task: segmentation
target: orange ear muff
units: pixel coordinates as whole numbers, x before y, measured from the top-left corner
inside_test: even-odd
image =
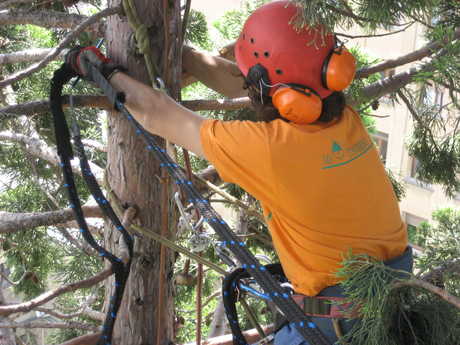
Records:
[[[282,116],[288,120],[298,124],[307,124],[315,122],[320,117],[322,110],[322,100],[318,95],[307,89],[305,90],[299,90],[289,87],[283,87],[276,90],[272,97],[272,102]]]
[[[353,80],[356,70],[356,61],[354,57],[345,47],[341,46],[334,49],[324,63],[322,74],[323,86],[332,91],[341,91],[347,88]]]

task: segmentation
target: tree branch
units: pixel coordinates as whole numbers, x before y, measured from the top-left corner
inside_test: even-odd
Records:
[[[0,54],[0,65],[19,63],[28,62],[30,63],[39,61],[43,59],[50,53],[52,49],[48,48],[32,48],[24,51],[13,52],[13,53]],[[68,51],[68,49],[65,49],[60,52],[58,56],[62,59]]]
[[[249,107],[251,104],[249,97],[243,97],[239,98],[229,99],[205,100],[196,100],[182,101],[181,104],[185,107],[189,109],[194,111],[203,110],[234,110]]]
[[[61,295],[65,293],[71,292],[79,289],[86,288],[93,286],[109,277],[112,273],[112,269],[109,268],[90,278],[73,283],[62,286],[47,292],[27,302],[11,305],[4,305],[0,306],[0,316],[7,316],[14,313],[23,312],[27,312],[36,308]]]
[[[31,154],[36,157],[40,158],[54,165],[58,165],[60,161],[57,154],[56,150],[52,148],[48,145],[43,140],[36,138],[32,138],[22,134],[14,133],[9,131],[0,132],[0,139],[25,145],[25,149]],[[89,162],[90,167],[98,182],[102,181],[103,173],[103,169],[93,163]],[[79,166],[79,158],[74,158],[71,162],[74,172],[81,175],[81,172]]]
[[[29,3],[35,1],[33,0],[4,0],[2,4],[0,4],[0,10],[5,9],[13,5],[15,5],[23,3]]]
[[[445,46],[448,42],[447,37],[444,41],[439,41],[431,42],[421,48],[410,53],[399,57],[395,59],[390,59],[376,65],[361,69],[356,73],[356,78],[365,78],[374,73],[380,72],[388,69],[393,68],[409,63],[420,60],[431,55]],[[460,38],[460,29],[456,29],[454,36],[454,40]]]
[[[78,329],[92,331],[98,331],[99,327],[90,324],[86,324],[78,322],[73,321],[63,322],[57,323],[59,322],[42,322],[38,321],[24,322],[16,322],[10,321],[12,322],[0,322],[0,329],[5,328],[14,328],[33,329],[37,328],[58,329]]]
[[[29,24],[47,28],[51,28],[72,29],[78,26],[88,18],[87,16],[76,14],[71,14],[63,12],[51,11],[31,11],[16,10],[0,13],[0,25],[18,25]],[[89,28],[93,31],[96,31],[96,33],[101,34],[100,28]],[[84,29],[88,29],[87,25]]]
[[[336,32],[335,31],[335,35],[340,36],[341,36],[352,39],[363,38],[371,38],[388,36],[400,33],[406,30],[415,23],[413,22],[412,22],[408,24],[403,28],[399,30],[395,31],[388,32],[381,34],[358,35],[353,35]]]
[[[51,226],[60,224],[69,221],[74,220],[74,213],[72,209],[68,208],[69,209],[39,213],[13,213],[0,211],[0,233],[4,234],[7,233],[11,233],[34,228],[41,226]],[[82,207],[85,217],[93,217],[102,218],[103,216],[102,212],[98,206],[84,206]]]
[[[65,342],[59,345],[96,345],[102,334],[101,332],[99,332],[95,333],[89,334],[74,338]]]
[[[439,267],[437,267],[424,274],[420,277],[421,280],[434,284],[438,282],[443,282],[443,280],[442,276],[446,273],[454,273],[458,275],[460,275],[460,259],[455,259],[444,263]]]
[[[407,286],[419,288],[429,291],[437,295],[444,300],[449,303],[460,309],[460,298],[456,297],[445,290],[435,286],[425,281],[417,279],[409,279],[411,280],[402,281],[398,282],[393,285],[393,288],[398,288]]]
[[[359,99],[347,99],[347,104],[356,107],[365,102],[372,99],[377,99],[387,94],[394,92],[408,84],[412,82],[414,77],[418,74],[422,72],[426,72],[434,69],[432,61],[431,61],[417,67],[413,67],[408,70],[386,78],[377,82],[371,84],[361,90],[360,97]]]
[[[29,116],[31,115],[48,112],[50,111],[50,106],[49,101],[45,100],[35,101],[9,106],[0,109],[0,114],[4,119],[11,118],[23,115]],[[74,100],[74,107],[91,107],[105,109],[112,109],[111,105],[105,96],[77,95],[73,96]],[[69,95],[62,96],[63,104],[65,108],[69,107]]]
[[[250,101],[248,97],[241,97],[243,98],[212,100],[196,100],[182,101],[181,104],[189,109],[194,111],[203,110],[235,110],[250,106]],[[23,115],[29,116],[42,113],[49,112],[49,102],[44,100],[39,101],[34,101],[6,107],[0,109],[0,114],[3,119],[11,118]],[[74,107],[86,107],[99,108],[108,110],[113,109],[105,96],[76,95],[74,98]],[[63,98],[64,107],[69,107],[69,96],[65,95]]]
[[[96,321],[100,321],[103,322],[105,318],[105,314],[101,312],[90,309],[87,305],[83,309],[77,312],[70,314],[66,314],[57,312],[49,308],[40,307],[33,309],[44,313],[45,313],[57,318],[62,319],[70,319],[83,315],[88,317]]]
[[[120,7],[110,7],[88,18],[81,23],[62,40],[57,47],[53,49],[47,54],[45,58],[38,63],[31,66],[8,77],[7,79],[0,81],[0,88],[4,88],[4,87],[23,79],[45,67],[48,63],[55,59],[63,49],[75,39],[77,38],[79,34],[85,30],[86,28],[95,23],[102,18],[112,15],[120,13]]]

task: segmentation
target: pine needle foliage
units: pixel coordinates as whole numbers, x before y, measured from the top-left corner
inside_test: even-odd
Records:
[[[324,0],[291,0],[295,3],[303,8],[303,12],[296,20],[296,24],[301,27],[308,25],[313,26],[319,24],[323,25],[332,32],[336,27],[350,28],[354,25],[358,25],[364,29],[373,30],[380,28],[386,29],[402,24],[408,18],[420,18],[434,6],[435,0],[410,0],[406,1],[386,0],[379,1],[371,0],[356,0],[352,1],[342,0],[338,1]]]
[[[363,255],[349,257],[343,264],[343,268],[338,272],[338,276],[345,279],[341,284],[345,290],[347,297],[350,301],[359,301],[362,320],[354,327],[352,331],[341,339],[339,343],[351,345],[406,345],[410,344],[425,345],[455,345],[460,337],[460,313],[455,307],[424,289],[404,286],[404,282],[413,278],[409,273],[392,269],[386,266],[382,262]]]
[[[421,96],[417,102],[410,94],[407,90],[404,94],[419,106],[412,109],[412,116],[414,120],[414,127],[413,132],[408,141],[408,148],[409,154],[417,158],[419,164],[416,173],[416,177],[420,180],[433,183],[437,183],[443,186],[445,194],[453,198],[460,189],[460,183],[458,180],[457,175],[460,170],[460,137],[457,130],[460,123],[460,117],[456,117],[443,106],[424,101],[425,97]]]
[[[419,243],[424,246],[424,251],[420,258],[416,261],[416,267],[419,271],[418,276],[426,277],[431,272],[436,271],[440,273],[432,275],[434,283],[441,286],[454,295],[460,295],[460,211],[450,208],[436,210],[432,216],[434,224],[425,223],[418,227],[416,232],[420,234]]]

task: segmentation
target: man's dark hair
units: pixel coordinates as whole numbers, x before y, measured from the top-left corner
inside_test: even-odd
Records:
[[[261,94],[256,88],[248,87],[248,95],[251,100],[252,105],[256,113],[256,120],[259,121],[269,122],[276,119],[282,119],[283,121],[290,122],[281,116],[273,104],[270,97]],[[346,104],[345,96],[343,92],[334,92],[323,100],[322,112],[317,122],[327,123],[334,119],[340,119],[341,116]]]

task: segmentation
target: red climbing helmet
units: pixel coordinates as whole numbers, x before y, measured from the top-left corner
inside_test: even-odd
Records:
[[[324,28],[319,26],[314,28],[308,27],[298,30],[291,24],[297,13],[298,7],[288,1],[275,1],[262,6],[255,11],[247,20],[235,46],[235,54],[238,65],[243,74],[247,76],[250,68],[258,64],[262,65],[268,72],[268,76],[271,86],[280,83],[288,83],[302,85],[314,90],[322,99],[328,96],[334,91],[339,91],[327,84],[329,79],[324,74],[324,68],[336,46],[336,41],[334,35],[330,33],[324,34]],[[338,82],[346,85],[343,89],[353,80],[355,67],[353,62],[352,71],[340,71],[339,78],[346,78],[346,82]],[[271,88],[268,95],[272,96],[276,88]]]
[[[356,68],[354,57],[342,45],[338,46],[334,34],[326,32],[323,26],[307,27],[298,30],[291,24],[299,8],[288,1],[276,1],[264,5],[259,8],[248,18],[236,43],[235,54],[238,66],[250,84],[260,90],[264,95],[271,96],[274,104],[285,118],[298,123],[312,123],[321,115],[322,101],[334,91],[343,91],[353,80]]]

